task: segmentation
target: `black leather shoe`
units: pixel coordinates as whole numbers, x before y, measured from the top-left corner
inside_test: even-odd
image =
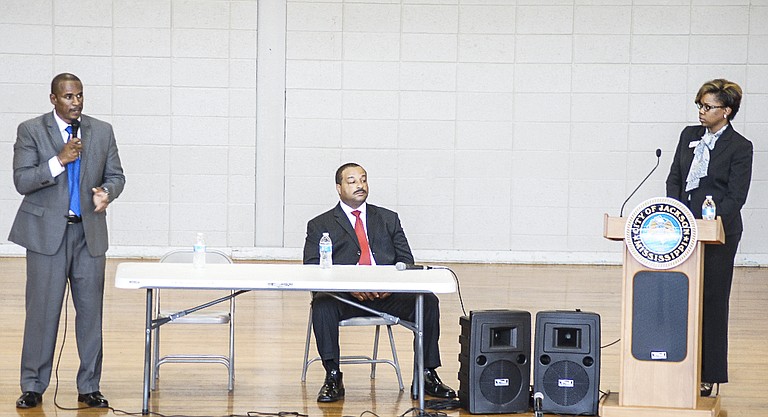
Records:
[[[425,394],[433,397],[444,398],[455,398],[456,394],[455,391],[441,381],[435,369],[424,369],[424,390]],[[412,399],[417,399],[417,395],[412,393]],[[414,392],[412,385],[411,392]]]
[[[334,402],[344,398],[345,390],[343,383],[343,374],[338,370],[334,370],[327,373],[325,381],[318,394],[317,402]]]
[[[716,385],[717,387],[715,394],[716,396],[719,395],[719,383],[712,383],[702,382],[700,385],[700,396],[703,397],[708,397],[712,395],[713,389]]]
[[[91,393],[78,395],[78,402],[84,403],[90,407],[95,408],[105,408],[110,406],[106,398],[98,391],[96,391]]]
[[[42,394],[35,392],[31,391],[27,391],[20,396],[16,402],[16,408],[24,409],[37,407],[42,401]]]

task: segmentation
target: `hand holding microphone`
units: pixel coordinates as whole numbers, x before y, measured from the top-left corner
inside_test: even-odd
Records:
[[[82,140],[77,136],[80,125],[79,121],[74,120],[71,125],[72,131],[71,138],[67,141],[62,149],[57,156],[59,161],[62,166],[72,162],[78,159],[82,151]]]
[[[78,159],[82,150],[82,144],[80,138],[73,138],[67,142],[57,156],[61,164],[65,165],[74,161]]]

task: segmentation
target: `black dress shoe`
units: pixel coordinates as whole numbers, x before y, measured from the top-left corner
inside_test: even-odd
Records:
[[[719,395],[719,383],[712,383],[702,382],[700,385],[700,396],[703,397],[708,397],[712,395],[713,389],[716,384],[717,388],[715,394],[715,395]]]
[[[325,381],[318,394],[317,402],[334,402],[344,398],[345,390],[343,383],[343,375],[339,370],[334,370],[327,373]]]
[[[23,409],[37,407],[42,401],[42,394],[35,392],[31,391],[27,391],[20,396],[16,402],[16,408],[20,408]]]
[[[110,406],[106,398],[98,391],[96,391],[91,393],[78,395],[78,402],[84,403],[90,407],[95,408],[105,408]]]
[[[441,381],[435,369],[424,369],[424,390],[425,394],[433,397],[446,398],[455,398],[456,395],[455,391]],[[412,393],[412,399],[417,399],[417,395]],[[411,392],[414,392],[412,385]]]

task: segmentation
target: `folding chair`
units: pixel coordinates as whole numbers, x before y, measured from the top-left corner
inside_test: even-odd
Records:
[[[339,327],[368,326],[375,326],[373,351],[371,356],[360,355],[340,357],[340,364],[370,364],[371,368],[370,378],[375,379],[376,364],[381,363],[385,363],[391,365],[395,370],[397,377],[400,391],[404,390],[400,367],[398,360],[397,355],[392,328],[396,323],[381,317],[373,316],[362,316],[339,321]],[[309,365],[314,362],[322,360],[319,356],[309,359],[309,352],[312,335],[312,307],[310,307],[305,346],[304,359],[301,378],[302,383],[306,381],[306,375]],[[392,359],[382,359],[378,358],[378,351],[380,328],[383,325],[387,327],[392,355]]]
[[[227,355],[207,354],[170,354],[160,357],[160,330],[162,326],[154,328],[154,341],[152,367],[153,372],[151,389],[155,391],[159,373],[160,365],[167,363],[220,363],[228,368],[228,390],[232,391],[234,387],[234,323],[235,301],[232,297],[228,302],[228,310],[210,311],[206,309],[183,316],[169,322],[164,325],[206,325],[210,324],[225,325],[229,326],[229,350]],[[160,263],[192,263],[193,253],[192,249],[181,249],[168,252],[160,259]],[[179,311],[168,310],[161,305],[161,290],[154,290],[153,319],[166,318]],[[231,258],[221,251],[209,249],[206,253],[206,264],[232,264]],[[230,291],[231,295],[235,291]]]

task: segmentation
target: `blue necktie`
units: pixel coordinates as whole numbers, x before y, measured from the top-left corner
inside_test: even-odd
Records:
[[[68,175],[69,201],[69,210],[77,216],[81,215],[79,191],[80,161],[80,157],[66,166]],[[72,137],[72,126],[67,126],[66,130],[69,134],[68,142]]]

